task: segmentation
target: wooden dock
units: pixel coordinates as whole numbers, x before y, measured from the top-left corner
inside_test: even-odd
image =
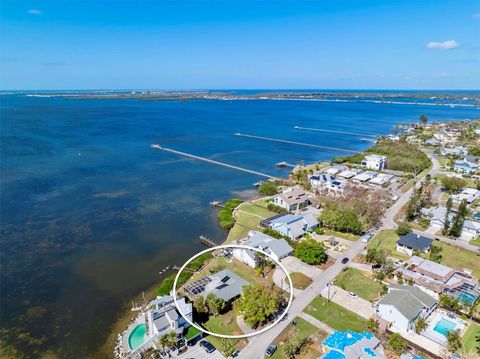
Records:
[[[274,177],[267,174],[252,170],[229,164],[222,162],[209,159],[204,157],[198,156],[184,152],[179,151],[158,145],[159,144],[151,144],[151,148],[171,153],[190,158],[205,162],[216,165],[221,166],[239,171],[240,171],[258,176],[269,179],[273,179]]]
[[[274,138],[247,134],[237,133],[235,133],[236,136],[248,138],[261,140],[274,142],[290,144],[309,147],[315,148],[319,148],[331,151],[340,152],[355,153],[359,152],[357,151],[335,147],[325,146],[313,144],[294,141]]]
[[[211,201],[210,204],[211,208],[212,207],[224,208],[224,206],[221,201]]]
[[[321,129],[317,128],[313,128],[298,126],[294,126],[295,129],[305,130],[309,131],[322,132],[330,133],[345,134],[350,135],[357,136],[370,137],[375,138],[378,136],[371,134],[360,133],[345,131],[335,130]]]
[[[202,244],[206,245],[208,247],[214,247],[218,245],[217,243],[205,236],[201,235],[200,234],[199,238]]]

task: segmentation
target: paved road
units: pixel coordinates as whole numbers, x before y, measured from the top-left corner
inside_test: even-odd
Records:
[[[480,252],[480,247],[473,245],[470,244],[461,240],[455,240],[439,235],[434,235],[430,233],[422,231],[414,230],[412,231],[415,233],[429,238],[436,239],[454,246],[458,247],[471,251],[476,252]]]

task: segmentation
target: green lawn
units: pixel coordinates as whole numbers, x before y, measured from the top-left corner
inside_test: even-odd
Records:
[[[191,326],[186,330],[188,331],[184,334],[184,338],[188,340],[194,337],[200,333],[200,330],[192,326]]]
[[[335,280],[335,284],[345,290],[350,291],[356,293],[360,297],[366,300],[371,301],[379,298],[382,288],[382,284],[369,278],[364,272],[358,269],[352,268],[348,268],[347,270],[342,272],[337,276]]]
[[[208,321],[204,325],[205,328],[212,332],[217,334],[232,335],[239,335],[243,334],[237,324],[236,319],[237,311],[234,309],[227,313],[220,315],[216,317],[210,317]],[[218,350],[223,353],[225,350],[225,345],[236,347],[239,341],[238,339],[224,339],[219,337],[208,335],[207,340],[211,342],[216,348]]]
[[[324,229],[324,234],[326,235],[333,236],[353,241],[357,241],[360,237],[361,236],[357,235],[351,233],[347,233],[339,232],[332,230],[328,229]]]
[[[227,243],[244,237],[247,235],[250,230],[256,230],[261,231],[264,229],[259,226],[259,224],[262,218],[267,218],[275,215],[276,213],[268,210],[260,205],[249,203],[242,203],[237,210],[236,221],[234,227],[230,231],[227,238]]]
[[[472,239],[469,243],[473,245],[478,246],[480,247],[480,237],[476,238],[478,239],[473,240]]]
[[[374,237],[367,245],[367,249],[373,248],[378,249],[384,249],[389,251],[390,255],[397,258],[404,259],[408,258],[408,256],[402,253],[396,251],[396,243],[400,237],[395,233],[395,230],[383,230]]]
[[[299,289],[304,289],[309,286],[312,282],[312,280],[307,276],[302,273],[298,272],[294,272],[290,274],[293,284],[294,288]]]
[[[480,255],[474,252],[464,249],[447,244],[442,242],[436,243],[442,247],[442,257],[441,264],[460,270],[466,269],[470,269],[475,277],[480,277]]]
[[[292,338],[296,336],[301,337],[309,336],[312,337],[314,344],[307,347],[299,354],[295,358],[316,358],[320,356],[319,345],[323,339],[327,337],[327,333],[324,332],[298,316],[295,320],[297,324],[295,325],[288,325],[273,342],[277,346],[277,350],[271,358],[274,359],[288,359],[283,350],[283,344],[288,342]]]
[[[334,329],[342,331],[351,330],[361,332],[365,329],[365,324],[366,320],[355,313],[333,302],[328,302],[325,298],[318,296],[306,308],[305,312],[328,325]]]
[[[464,346],[464,350],[466,353],[470,352],[474,352],[477,346],[480,345],[476,341],[476,336],[480,334],[480,325],[476,324],[471,324],[462,338],[463,346]]]

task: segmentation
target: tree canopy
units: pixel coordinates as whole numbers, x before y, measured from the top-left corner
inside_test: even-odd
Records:
[[[359,220],[356,213],[352,209],[337,203],[332,202],[327,205],[322,212],[319,219],[323,226],[327,227],[327,228],[342,232],[355,233],[360,233],[362,229],[362,224]]]
[[[306,263],[311,265],[324,263],[328,260],[328,256],[326,253],[323,243],[311,239],[307,240],[304,240],[297,244],[294,252],[294,256],[298,258],[302,261]]]
[[[237,303],[239,312],[243,317],[244,321],[253,328],[255,328],[264,323],[274,314],[279,310],[282,298],[282,294],[272,287],[268,287],[250,284],[243,287],[243,293]]]

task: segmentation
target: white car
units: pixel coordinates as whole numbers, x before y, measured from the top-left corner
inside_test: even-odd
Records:
[[[353,292],[348,292],[349,296],[353,298],[354,299],[358,299],[358,295]]]

